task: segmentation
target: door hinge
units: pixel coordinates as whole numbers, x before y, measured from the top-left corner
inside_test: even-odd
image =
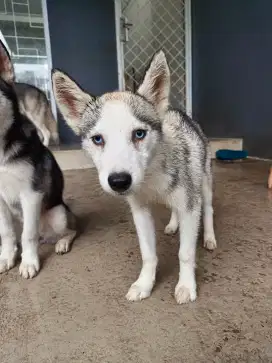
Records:
[[[123,17],[120,17],[120,30],[121,42],[125,42],[124,43],[128,42],[129,38],[128,33],[130,29],[133,25],[133,24],[128,22],[128,20],[125,16],[121,16]]]

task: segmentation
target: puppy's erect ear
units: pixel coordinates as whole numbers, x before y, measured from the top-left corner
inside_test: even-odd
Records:
[[[0,43],[0,77],[4,79],[7,83],[13,83],[15,78],[14,69],[13,65],[11,61],[10,56],[6,48],[2,42],[1,40]]]
[[[83,91],[69,76],[62,72],[58,70],[52,70],[52,78],[53,90],[57,105],[62,115],[67,123],[74,132],[79,136],[81,132],[82,118],[88,104],[95,102],[95,98]]]
[[[155,106],[160,113],[165,111],[169,103],[170,83],[170,73],[166,58],[164,53],[162,50],[155,54],[145,75],[144,79],[137,92],[144,97]]]

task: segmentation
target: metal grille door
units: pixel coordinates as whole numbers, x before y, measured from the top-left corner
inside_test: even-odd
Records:
[[[124,76],[124,83],[127,90],[135,91],[143,77],[147,66],[154,53],[161,49],[165,51],[169,64],[171,72],[171,101],[173,106],[181,107],[188,110],[187,80],[186,75],[188,68],[186,62],[186,29],[185,15],[186,0],[121,0],[121,35],[120,33],[122,48],[122,65]]]

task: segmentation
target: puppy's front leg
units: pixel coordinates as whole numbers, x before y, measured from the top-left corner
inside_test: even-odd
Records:
[[[156,240],[154,223],[149,209],[146,205],[142,205],[135,197],[130,197],[128,200],[130,205],[133,216],[134,221],[138,236],[142,258],[142,268],[140,274],[138,278],[131,286],[126,296],[129,301],[136,301],[141,300],[150,296],[153,286],[155,282],[156,272],[157,263],[158,261],[156,253]]]
[[[20,265],[19,272],[22,277],[27,278],[33,278],[38,272],[40,268],[40,265],[38,253],[39,227],[40,218],[41,212],[42,194],[35,192],[30,191],[26,193],[22,193],[21,198],[21,202],[23,213],[23,222],[22,245],[22,261]]]
[[[196,300],[196,292],[195,269],[195,261],[196,247],[199,227],[201,211],[201,202],[200,200],[191,208],[185,207],[185,209],[179,211],[180,215],[180,240],[179,259],[180,267],[179,280],[176,286],[175,291],[175,296],[177,303],[181,304]]]
[[[0,257],[0,273],[7,271],[15,265],[15,261],[17,256],[17,250],[16,235],[11,214],[9,209],[7,205],[4,200],[0,198],[0,231],[2,246]]]

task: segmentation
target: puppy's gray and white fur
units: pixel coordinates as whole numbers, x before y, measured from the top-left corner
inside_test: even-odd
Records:
[[[25,278],[32,278],[37,274],[40,268],[40,263],[38,253],[39,237],[57,239],[56,253],[65,253],[69,251],[72,242],[76,234],[74,217],[63,201],[64,178],[61,171],[51,152],[43,145],[32,122],[20,110],[18,97],[15,91],[12,76],[13,68],[6,50],[0,42],[0,234],[1,238],[0,273],[6,272],[15,265],[18,253],[18,249],[14,224],[14,216],[22,221],[23,227],[21,242],[22,248],[21,263],[19,269],[20,274]]]
[[[121,195],[126,198],[131,208],[139,240],[142,257],[142,267],[139,277],[131,286],[126,296],[128,300],[136,301],[149,297],[155,281],[157,262],[155,229],[149,206],[152,201],[162,201],[172,208],[171,220],[165,229],[165,234],[173,234],[180,227],[180,245],[179,254],[180,270],[178,282],[175,289],[175,296],[178,304],[196,300],[195,255],[202,205],[204,212],[204,246],[212,251],[216,246],[213,223],[211,160],[208,142],[198,124],[193,121],[184,113],[170,108],[169,103],[170,81],[170,73],[164,53],[160,51],[154,57],[136,94],[125,92],[108,93],[96,98],[86,93],[71,79],[61,71],[55,70],[52,75],[53,87],[58,106],[67,122],[74,131],[82,136],[82,146],[92,159],[98,171],[101,185],[106,192],[116,195]]]

